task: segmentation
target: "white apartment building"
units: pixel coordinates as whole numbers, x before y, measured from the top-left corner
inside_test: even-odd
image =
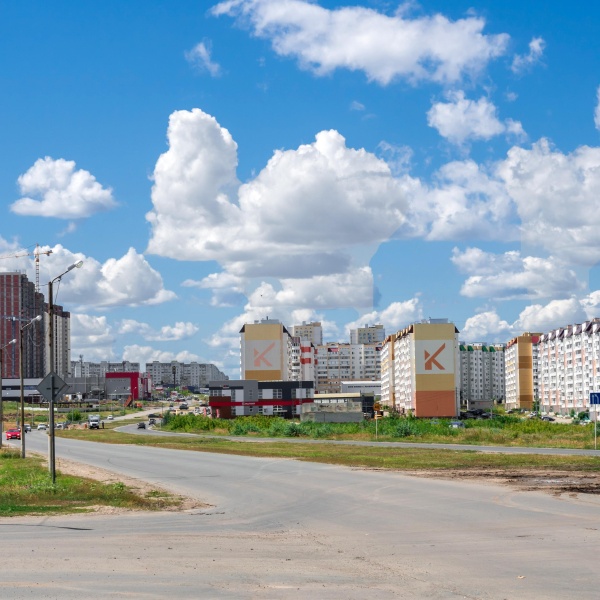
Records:
[[[350,344],[383,344],[386,336],[384,326],[380,324],[370,326],[367,324],[363,327],[350,330]]]
[[[317,346],[315,355],[316,389],[317,393],[341,393],[342,381],[366,380],[379,381],[381,376],[380,351],[381,344],[355,344],[330,343]]]
[[[294,337],[298,337],[302,340],[311,342],[315,347],[323,344],[323,334],[321,322],[313,322],[309,323],[303,322],[302,325],[296,325],[291,327],[291,335]]]
[[[466,344],[462,341],[459,346],[460,354],[460,387],[461,407],[467,410],[490,408],[493,404],[505,402],[505,344],[490,345],[481,343]]]
[[[538,349],[539,355],[539,395],[541,412],[567,414],[572,411],[580,412],[589,408],[590,392],[600,392],[600,319],[596,318],[589,321],[560,328],[540,336]]]
[[[385,338],[380,354],[381,372],[380,380],[381,382],[381,405],[391,407],[395,407],[395,399],[394,358],[394,348],[395,334]]]
[[[315,371],[315,347],[311,342],[294,336],[292,339],[292,361],[290,371],[290,381],[314,381]]]
[[[74,378],[83,377],[103,377],[110,372],[140,372],[140,362],[134,362],[125,361],[113,362],[107,361],[93,362],[83,361],[83,358],[80,354],[80,360],[70,362],[70,370],[69,375]]]
[[[213,364],[209,363],[199,363],[195,362],[187,363],[181,363],[177,361],[165,362],[154,361],[151,363],[146,363],[146,371],[150,378],[154,387],[161,385],[189,386],[197,388],[204,388],[208,387],[210,381],[217,380],[226,380],[229,378]]]

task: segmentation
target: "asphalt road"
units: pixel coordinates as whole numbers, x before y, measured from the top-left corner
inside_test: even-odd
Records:
[[[416,478],[393,472],[373,471],[279,459],[268,459],[130,446],[107,445],[57,438],[57,455],[144,480],[206,501],[212,508],[176,513],[13,518],[0,520],[3,549],[1,598],[240,598],[294,598],[343,599],[432,598],[531,599],[598,598],[600,541],[600,500],[597,496],[557,497],[539,492],[517,492],[503,486]],[[47,451],[46,433],[33,431],[27,438],[29,450]]]

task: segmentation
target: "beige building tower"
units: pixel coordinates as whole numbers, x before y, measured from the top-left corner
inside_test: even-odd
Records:
[[[534,401],[538,392],[537,386],[538,374],[538,345],[541,334],[527,332],[514,338],[507,343],[505,354],[505,376],[506,410],[517,409],[534,410]]]
[[[277,320],[267,319],[256,321],[252,324],[245,324],[240,331],[241,340],[241,380],[269,381],[288,381],[292,379],[294,360],[294,346],[292,338],[286,328]]]
[[[398,411],[406,413],[410,412],[417,417],[453,417],[459,414],[459,356],[458,331],[454,324],[445,319],[430,319],[412,325],[398,332],[394,344],[394,371],[395,401]]]

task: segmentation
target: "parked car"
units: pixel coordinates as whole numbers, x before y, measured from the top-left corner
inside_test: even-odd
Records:
[[[114,418],[114,416],[112,415],[108,415],[107,418],[107,420],[113,420]]]
[[[555,418],[548,416],[543,416],[541,419],[541,420],[549,422],[554,422],[555,420]]]
[[[45,423],[41,423],[37,425],[37,430],[43,430],[43,431],[47,430],[47,425]]]
[[[21,438],[21,434],[20,429],[10,429],[6,431],[6,438],[7,440],[11,439],[15,439],[20,440]]]
[[[449,425],[450,428],[458,429],[460,428],[464,428],[465,426],[465,424],[461,421],[451,421]]]
[[[146,427],[145,423],[143,422],[138,422],[137,427],[139,429],[145,429]]]
[[[31,432],[31,425],[29,424],[25,424],[24,427],[25,433],[30,432]]]
[[[154,418],[150,418],[148,422],[149,425],[154,425],[156,424],[156,420]]]

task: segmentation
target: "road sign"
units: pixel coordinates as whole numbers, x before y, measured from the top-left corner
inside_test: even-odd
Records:
[[[600,393],[596,392],[597,393],[590,393],[590,405],[600,405]]]
[[[37,388],[41,395],[49,402],[51,402],[57,398],[68,386],[56,373],[50,372],[40,383]]]

